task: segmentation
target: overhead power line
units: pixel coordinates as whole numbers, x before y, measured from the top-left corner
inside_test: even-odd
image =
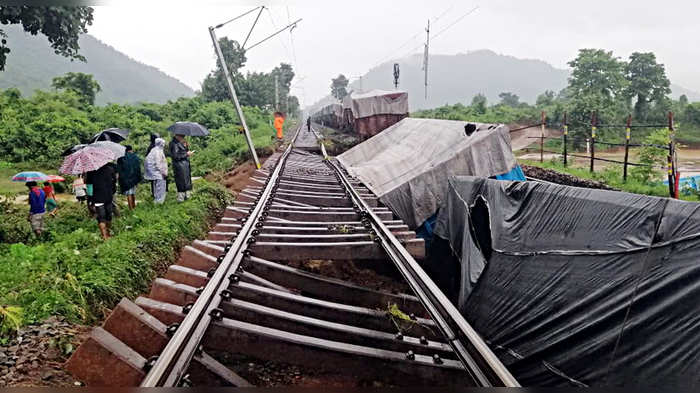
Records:
[[[469,11],[461,16],[456,20],[445,28],[439,32],[434,35],[432,39],[434,40],[438,37],[443,33],[458,23],[466,17],[470,15],[480,8],[478,7],[480,6],[476,6]]]

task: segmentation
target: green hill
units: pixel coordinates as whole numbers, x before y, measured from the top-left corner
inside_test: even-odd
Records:
[[[0,72],[0,90],[12,87],[18,88],[25,95],[31,95],[35,89],[50,89],[52,78],[72,71],[92,74],[101,86],[102,90],[97,96],[96,104],[148,102],[164,103],[168,100],[183,96],[193,96],[193,90],[185,84],[154,67],[143,64],[131,58],[89,35],[83,35],[80,39],[80,53],[87,58],[87,62],[72,61],[56,54],[50,47],[46,38],[42,35],[33,36],[23,31],[21,27],[14,25],[7,26],[3,25],[11,51],[4,72]]]

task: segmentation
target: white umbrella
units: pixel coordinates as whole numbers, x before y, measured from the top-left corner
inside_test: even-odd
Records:
[[[86,148],[94,147],[103,148],[110,151],[114,154],[115,158],[116,159],[124,156],[126,149],[124,146],[114,142],[108,141],[100,141],[89,144]]]

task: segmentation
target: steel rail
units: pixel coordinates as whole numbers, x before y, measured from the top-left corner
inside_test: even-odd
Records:
[[[226,247],[226,254],[221,258],[219,266],[195,302],[142,382],[140,387],[178,386],[188,367],[190,362],[200,347],[200,343],[207,329],[214,318],[212,314],[218,309],[222,300],[221,295],[222,291],[227,289],[236,278],[235,274],[244,256],[244,251],[258,218],[261,214],[267,201],[273,192],[276,180],[279,176],[299,134],[302,127],[301,124],[296,131],[292,141],[277,162],[274,170],[267,179],[264,190],[259,196],[259,202],[252,209],[249,216],[240,230],[233,243]]]
[[[408,283],[428,312],[445,335],[453,349],[464,365],[467,371],[478,385],[486,387],[496,386],[501,387],[521,387],[517,381],[468,322],[464,318],[389,229],[365,202],[354,188],[350,180],[337,163],[331,161],[328,156],[324,154],[327,163],[335,172],[338,179],[346,190],[360,216],[367,219],[379,241],[391,260]]]

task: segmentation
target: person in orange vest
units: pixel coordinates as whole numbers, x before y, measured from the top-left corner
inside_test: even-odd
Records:
[[[275,112],[274,115],[274,127],[277,131],[277,139],[280,140],[283,138],[283,133],[284,117],[283,113],[279,112]]]

